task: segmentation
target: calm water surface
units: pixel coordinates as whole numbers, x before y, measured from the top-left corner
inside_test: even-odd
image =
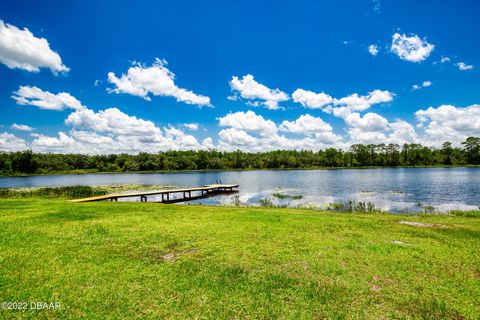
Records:
[[[419,205],[432,206],[439,211],[446,211],[454,209],[471,210],[480,207],[480,168],[388,168],[382,169],[300,170],[223,171],[219,172],[116,174],[57,175],[47,176],[17,177],[0,177],[0,188],[11,187],[61,186],[70,185],[143,184],[186,186],[200,186],[220,180],[224,183],[240,184],[240,192],[236,195],[223,195],[195,201],[206,204],[226,204],[238,201],[245,205],[259,205],[260,200],[268,198],[276,205],[316,207],[324,207],[332,203],[344,203],[349,200],[366,201],[373,202],[377,208],[393,212],[417,211],[422,210]],[[293,195],[302,195],[302,199],[279,199],[273,196],[274,193]],[[149,197],[149,201],[154,201],[156,197]]]

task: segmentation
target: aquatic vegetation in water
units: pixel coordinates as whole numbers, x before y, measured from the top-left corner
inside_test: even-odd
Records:
[[[361,190],[361,193],[364,194],[374,194],[375,192],[367,190]]]
[[[264,198],[259,200],[259,204],[261,207],[278,208],[286,208],[289,207],[285,204],[281,205],[279,204],[275,204],[272,200],[271,198],[267,197]]]
[[[346,206],[342,203],[329,203],[327,207],[327,210],[334,210],[339,211],[345,207]]]
[[[262,199],[260,199],[259,203],[261,207],[274,207],[274,205],[270,198],[266,197]]]
[[[239,195],[234,195],[232,198],[232,203],[233,205],[238,207],[238,205],[239,207],[241,203]]]
[[[430,205],[426,205],[420,202],[417,202],[416,206],[420,209],[423,214],[433,214],[437,212],[436,208],[434,206]]]
[[[303,196],[301,195],[291,195],[280,193],[273,193],[272,196],[281,199],[287,199],[298,200],[303,198]]]
[[[354,199],[349,199],[345,205],[343,210],[341,211],[352,212],[359,212],[366,213],[379,212],[380,210],[376,208],[374,203],[369,201],[358,201]]]
[[[325,209],[328,210],[340,212],[356,212],[365,213],[380,212],[381,210],[377,208],[373,202],[367,201],[359,201],[354,199],[350,199],[345,203],[329,203]]]
[[[302,203],[296,206],[295,208],[302,209],[317,210],[321,209],[321,207],[318,203],[314,202],[311,202],[307,203]]]

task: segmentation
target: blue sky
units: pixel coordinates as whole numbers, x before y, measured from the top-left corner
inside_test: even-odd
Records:
[[[475,1],[304,1],[228,1],[186,2],[139,1],[134,4],[120,1],[90,2],[86,1],[30,2],[5,0],[0,3],[0,149],[7,151],[29,148],[39,152],[134,153],[141,151],[153,152],[171,149],[207,149],[259,151],[275,149],[321,149],[329,147],[345,148],[354,143],[420,143],[437,146],[447,139],[457,144],[470,135],[480,136],[479,20],[480,4]]]

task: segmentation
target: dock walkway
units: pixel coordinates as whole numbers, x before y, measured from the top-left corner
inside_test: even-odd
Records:
[[[192,200],[225,192],[233,192],[240,186],[237,184],[210,184],[202,187],[197,187],[174,189],[151,190],[147,191],[127,193],[113,194],[70,200],[70,202],[89,202],[107,200],[114,201],[118,201],[119,198],[140,197],[140,202],[147,202],[147,196],[154,195],[162,195],[161,201],[157,201],[155,202],[170,203]],[[184,196],[180,198],[170,199],[170,194],[180,193]],[[198,195],[192,197],[192,192],[197,192]]]

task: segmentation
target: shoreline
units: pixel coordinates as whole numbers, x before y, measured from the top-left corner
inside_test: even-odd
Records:
[[[83,171],[77,170],[57,172],[47,173],[20,174],[10,175],[4,175],[0,174],[0,178],[26,177],[43,176],[68,175],[106,174],[148,174],[157,173],[161,174],[176,173],[199,173],[222,172],[256,171],[293,171],[297,170],[299,171],[322,170],[346,170],[350,169],[354,170],[363,169],[413,169],[417,168],[421,169],[438,168],[442,168],[446,169],[453,168],[480,168],[480,165],[452,165],[448,166],[442,165],[435,165],[433,166],[374,166],[352,167],[323,167],[301,168],[252,168],[236,169],[232,168],[228,169],[208,169],[186,170],[165,170],[143,171],[93,171],[87,170]]]
[[[233,208],[258,208],[306,210],[313,212],[343,213],[346,214],[382,214],[404,216],[450,216],[454,215],[471,216],[480,216],[480,206],[470,206],[473,208],[454,208],[447,210],[441,210],[432,205],[417,203],[417,210],[394,211],[386,210],[376,206],[374,202],[345,199],[339,202],[318,204],[308,204],[292,206],[267,202],[265,197],[265,202],[253,203],[217,203],[219,204],[179,202],[179,205],[192,206]],[[169,185],[127,184],[107,184],[105,185],[79,185],[75,186],[37,187],[0,188],[0,200],[26,199],[39,200],[70,200],[94,196],[141,191],[175,188],[177,186]],[[121,203],[127,203],[140,205],[139,201],[121,201]],[[162,204],[160,202],[152,201],[150,203]],[[97,201],[100,203],[109,201]],[[368,205],[373,205],[368,209]]]

